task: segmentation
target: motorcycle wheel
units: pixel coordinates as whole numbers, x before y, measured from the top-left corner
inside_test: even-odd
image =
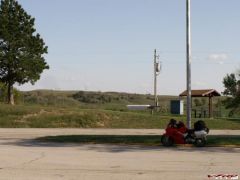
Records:
[[[161,144],[162,142],[163,146],[167,146],[168,147],[173,145],[174,143],[173,139],[169,136],[165,135],[164,134],[161,138]]]
[[[197,138],[199,139],[196,139],[194,145],[197,147],[204,147],[206,144],[206,139],[201,138]]]

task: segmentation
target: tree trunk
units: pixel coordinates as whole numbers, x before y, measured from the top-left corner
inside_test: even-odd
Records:
[[[14,105],[15,104],[14,99],[13,89],[13,85],[10,83],[8,83],[8,104]]]

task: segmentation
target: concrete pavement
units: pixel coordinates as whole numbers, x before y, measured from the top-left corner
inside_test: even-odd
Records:
[[[162,134],[162,130],[147,130],[95,129],[0,129],[0,180],[64,180],[136,180],[189,179],[199,180],[206,179],[208,174],[236,174],[240,175],[240,148],[197,148],[181,147],[175,148],[153,147],[149,147],[118,145],[68,144],[54,143],[42,143],[32,140],[37,137],[52,135],[83,134],[115,134],[119,135],[128,134],[136,135],[137,134],[146,135]],[[239,134],[239,131],[231,131],[225,130],[223,131],[211,131],[215,134],[230,133]]]

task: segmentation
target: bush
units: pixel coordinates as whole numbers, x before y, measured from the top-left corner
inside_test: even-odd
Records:
[[[24,103],[27,104],[37,104],[47,106],[51,105],[54,106],[75,106],[79,105],[79,102],[75,100],[71,97],[62,96],[62,95],[45,94],[45,95],[39,92],[34,93],[30,92],[26,92],[28,93],[24,93]]]
[[[88,92],[80,91],[76,93],[72,95],[72,97],[77,100],[84,103],[89,103],[93,104],[95,103],[100,104],[98,103],[102,104],[100,103],[104,104],[102,103],[108,103],[112,102],[113,98],[114,100],[113,96],[106,94],[102,93]]]

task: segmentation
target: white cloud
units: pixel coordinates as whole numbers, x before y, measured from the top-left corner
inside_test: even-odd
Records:
[[[224,64],[225,61],[229,59],[229,55],[225,53],[212,53],[214,54],[210,54],[208,57],[209,62],[210,61],[213,61],[221,65]]]

